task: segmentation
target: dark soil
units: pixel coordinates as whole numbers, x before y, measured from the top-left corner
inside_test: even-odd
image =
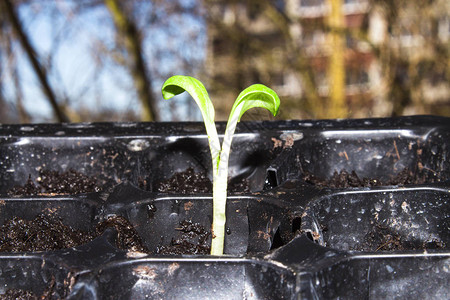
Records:
[[[0,252],[27,252],[46,251],[70,248],[84,244],[91,241],[96,237],[102,234],[107,228],[114,227],[117,232],[116,246],[120,249],[135,251],[147,252],[146,249],[133,227],[124,217],[112,217],[98,224],[97,228],[92,231],[86,231],[76,230],[62,223],[61,219],[47,215],[39,215],[33,220],[29,221],[16,217],[10,220],[6,221],[4,225],[0,227]]]
[[[34,220],[29,221],[16,217],[10,220],[6,221],[4,225],[0,227],[0,251],[5,252],[43,251],[70,248],[89,242],[95,237],[95,233],[75,230],[72,228],[63,224],[60,219],[46,215],[38,215]]]
[[[389,228],[376,223],[373,228],[365,237],[363,242],[355,247],[355,250],[364,251],[387,251],[410,250],[438,249],[445,248],[445,244],[440,241],[431,240],[426,242],[421,243],[413,242],[406,240],[400,235],[394,232]]]
[[[212,184],[205,173],[196,173],[193,168],[189,168],[185,171],[176,173],[170,178],[160,182],[157,188],[159,192],[167,193],[174,192],[185,194],[198,193],[209,193],[212,189]]]
[[[41,298],[41,297],[36,296],[33,292],[17,289],[10,289],[6,290],[5,294],[0,295],[0,299],[3,300],[32,300],[36,299],[37,300]]]
[[[160,182],[157,188],[158,192],[169,193],[193,194],[196,193],[212,193],[212,183],[204,172],[200,173],[195,172],[193,168],[189,168],[185,171],[176,173],[170,178]],[[250,192],[248,180],[244,179],[237,182],[230,182],[229,185],[228,190],[232,192]]]
[[[136,231],[133,226],[128,220],[123,217],[119,216],[110,217],[106,220],[102,222],[97,226],[96,231],[96,235],[101,235],[106,229],[111,227],[115,228],[117,233],[116,242],[116,247],[120,249],[148,253],[148,249],[144,245],[141,238]]]
[[[74,194],[96,192],[100,191],[100,189],[97,185],[97,179],[94,177],[90,177],[75,171],[71,170],[62,173],[55,171],[43,170],[39,172],[39,176],[34,182],[30,174],[26,183],[22,186],[16,186],[8,191],[8,196],[21,196],[38,195],[59,194],[57,195]]]
[[[160,246],[156,249],[158,254],[169,254],[173,255],[190,254],[201,254],[205,255],[210,253],[210,244],[208,241],[208,237],[210,236],[210,232],[206,231],[204,227],[198,223],[194,223],[188,220],[185,220],[180,223],[180,227],[176,229],[182,232],[181,236],[177,239],[172,239],[170,245],[166,246]]]
[[[120,216],[112,217],[98,224],[95,230],[91,231],[86,231],[76,230],[62,223],[60,219],[52,216],[44,215],[39,215],[33,220],[27,221],[17,217],[7,221],[0,228],[0,252],[25,252],[48,251],[75,247],[89,242],[100,235],[108,228],[115,228],[117,233],[116,240],[116,247],[120,249],[148,253],[149,251],[144,245],[141,239],[132,225],[128,220]],[[185,220],[180,223],[180,227],[176,229],[182,232],[180,237],[171,241],[170,245],[158,247],[156,253],[163,254],[210,254],[210,244],[208,240],[210,233],[201,224]]]
[[[360,178],[354,170],[350,173],[344,169],[339,172],[335,171],[333,175],[330,179],[326,179],[320,178],[306,171],[303,174],[303,180],[308,183],[312,184],[319,187],[341,188],[358,187],[389,186],[393,185],[394,186],[398,185],[400,186],[410,184],[420,184],[436,182],[438,179],[435,175],[429,172],[413,172],[407,168],[406,168],[390,179],[384,181],[374,178]]]
[[[0,295],[0,300],[36,300],[41,299],[39,300],[48,299],[52,299],[52,295],[55,285],[55,281],[53,277],[41,296],[36,296],[33,292],[25,290],[19,289],[7,289],[5,293]]]

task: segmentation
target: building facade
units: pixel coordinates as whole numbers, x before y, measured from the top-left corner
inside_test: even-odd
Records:
[[[326,110],[330,105],[330,58],[334,51],[329,36],[333,29],[329,26],[330,0],[297,0],[273,1],[269,0],[225,1],[216,0],[208,3],[208,43],[206,73],[212,96],[219,101],[216,105],[219,119],[225,119],[232,104],[239,91],[253,83],[259,82],[274,88],[283,100],[282,118],[313,118],[334,117],[332,111]],[[434,113],[433,108],[443,112],[450,107],[449,100],[448,67],[441,67],[435,75],[428,67],[429,74],[418,74],[413,69],[432,62],[436,49],[448,47],[449,43],[448,5],[444,0],[437,6],[429,7],[415,2],[397,3],[398,7],[375,4],[368,0],[339,0],[344,27],[340,28],[339,34],[343,40],[343,61],[345,76],[345,99],[347,111],[346,117],[388,116],[400,114]],[[423,9],[428,9],[428,19],[420,20]],[[433,38],[427,37],[427,30],[435,30],[429,34]],[[415,19],[424,24],[413,23]],[[448,59],[448,53],[442,55]]]

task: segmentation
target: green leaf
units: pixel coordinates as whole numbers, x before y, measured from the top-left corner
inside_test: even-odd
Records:
[[[162,87],[162,92],[163,98],[167,100],[173,97],[186,91],[191,95],[199,107],[201,111],[203,119],[208,121],[210,123],[214,123],[214,119],[215,113],[213,105],[206,90],[204,86],[200,81],[195,78],[188,76],[176,75],[171,77],[165,81]]]
[[[213,105],[203,84],[198,80],[189,76],[175,75],[165,81],[162,87],[162,94],[164,99],[169,99],[185,91],[189,93],[197,104],[201,112],[204,122],[208,137],[212,157],[213,169],[217,168],[220,151],[220,144],[214,120],[215,113]]]
[[[277,94],[271,89],[261,84],[255,84],[250,86],[241,92],[237,98],[232,108],[230,113],[229,120],[236,118],[235,114],[238,113],[238,122],[244,113],[251,108],[255,107],[259,107],[264,108],[268,110],[275,116],[278,112],[280,104],[280,100]]]

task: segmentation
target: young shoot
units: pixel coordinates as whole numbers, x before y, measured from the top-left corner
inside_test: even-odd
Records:
[[[243,114],[252,107],[261,107],[267,109],[275,116],[279,110],[280,100],[276,93],[271,89],[261,84],[254,84],[245,89],[239,94],[232,107],[221,146],[214,121],[215,112],[214,107],[203,84],[198,80],[189,76],[176,75],[166,80],[162,87],[162,94],[164,99],[169,99],[186,91],[192,96],[200,109],[203,118],[207,133],[212,160],[213,180],[213,215],[212,234],[211,255],[223,255],[225,232],[228,170],[228,165],[232,139],[238,122]]]

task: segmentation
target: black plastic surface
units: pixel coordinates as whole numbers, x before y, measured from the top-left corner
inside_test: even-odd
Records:
[[[42,213],[61,218],[65,224],[80,230],[92,230],[109,216],[121,216],[128,219],[141,238],[149,254],[118,249],[115,244],[117,232],[110,228],[91,242],[74,248],[40,252],[0,253],[0,295],[10,290],[24,290],[52,299],[324,299],[450,299],[450,118],[425,116],[379,119],[254,122],[238,124],[230,158],[230,182],[247,181],[249,191],[230,190],[227,205],[227,231],[224,256],[157,254],[159,248],[180,237],[180,222],[187,220],[200,224],[209,231],[212,219],[212,198],[209,192],[196,193],[158,192],[158,185],[178,172],[192,168],[211,179],[211,160],[204,127],[201,123],[117,123],[42,125],[0,125],[0,226],[15,216],[30,220]],[[13,196],[8,192],[15,186],[39,177],[42,170],[65,172],[71,170],[96,178],[99,191],[85,194],[65,195],[50,194]],[[340,187],[312,184],[307,178],[329,179],[344,170],[371,181],[370,185],[358,187]],[[419,182],[394,185],[380,185],[373,181],[388,182],[406,170],[419,178]],[[377,240],[381,234],[387,235],[390,241]],[[222,133],[226,124],[220,123],[217,130]]]

